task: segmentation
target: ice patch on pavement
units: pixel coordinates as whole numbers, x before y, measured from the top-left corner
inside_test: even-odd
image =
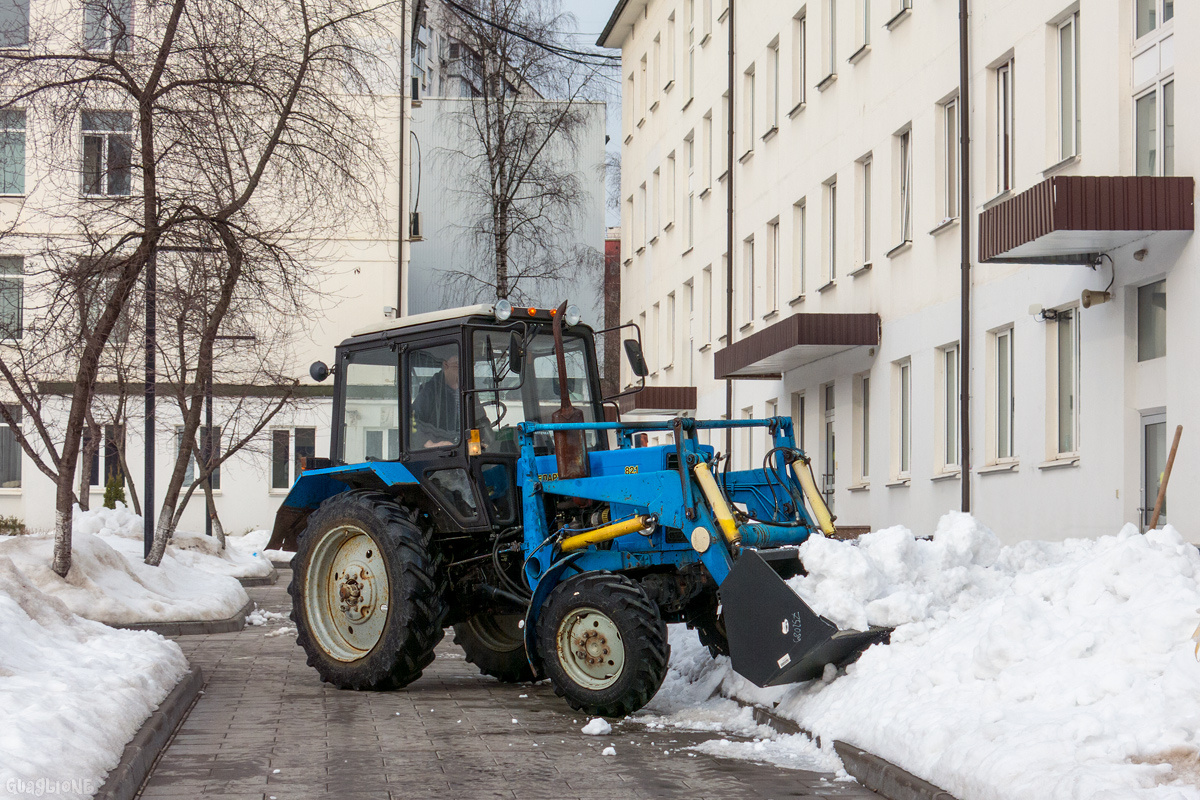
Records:
[[[841,761],[831,748],[823,749],[804,734],[776,736],[755,741],[732,741],[728,739],[711,739],[688,749],[714,756],[736,758],[770,764],[786,768],[831,773],[842,779],[848,778]]]
[[[187,670],[187,662],[178,645],[152,632],[119,630],[75,616],[59,598],[44,594],[11,559],[0,557],[0,795],[21,797],[53,792],[53,796],[83,800],[99,789],[106,773],[118,764],[124,747],[152,711],[157,707]]]
[[[612,727],[607,721],[602,718],[592,718],[580,731],[586,735],[606,735],[611,733]]]
[[[1190,637],[1200,618],[1200,553],[1172,527],[1142,535],[1130,524],[1111,537],[1022,542],[1008,547],[969,515],[952,513],[942,518],[930,539],[919,539],[901,526],[878,531],[846,543],[813,536],[800,550],[808,574],[789,582],[818,612],[845,627],[896,625],[890,646],[875,645],[837,679],[762,690],[733,674],[726,659],[701,661],[695,634],[674,625],[665,705],[671,714],[721,713],[706,692],[765,704],[828,741],[843,740],[881,756],[965,800],[1112,798],[1200,799],[1195,781],[1200,750],[1200,673]],[[706,744],[748,758],[753,747]],[[745,720],[729,708],[731,731]],[[689,697],[697,702],[696,712],[681,707]],[[671,687],[672,678],[691,685]]]

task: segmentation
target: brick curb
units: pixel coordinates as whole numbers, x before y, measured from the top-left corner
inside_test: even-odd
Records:
[[[158,757],[198,697],[204,684],[202,671],[197,667],[193,667],[181,679],[158,707],[143,724],[134,737],[125,747],[120,762],[108,775],[93,800],[132,800],[150,773]]]
[[[249,599],[240,610],[229,618],[216,620],[175,621],[136,623],[114,625],[110,627],[132,630],[146,630],[153,631],[165,636],[201,635],[233,632],[243,630],[246,617],[254,608],[254,602]]]
[[[841,759],[848,773],[869,789],[891,800],[957,800],[951,794],[880,757],[842,741],[834,741],[834,750]],[[756,722],[769,727],[782,734],[804,734],[816,740],[815,736],[791,720],[786,719],[760,706],[738,703],[751,709]]]
[[[277,582],[279,575],[277,568],[273,565],[270,573],[266,576],[246,577],[237,578],[243,587],[257,587],[274,585]]]

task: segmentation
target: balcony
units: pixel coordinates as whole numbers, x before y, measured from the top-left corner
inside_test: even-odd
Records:
[[[757,333],[733,343],[715,354],[715,379],[778,379],[787,371],[857,347],[879,346],[882,326],[878,314],[874,313],[809,313],[792,315]]]
[[[622,415],[666,415],[673,416],[683,412],[695,412],[697,404],[697,389],[693,387],[659,386],[647,386],[642,391],[619,398],[618,402]]]
[[[1054,176],[983,212],[980,218],[979,261],[986,263],[1093,264],[1101,254],[1159,232],[1176,231],[1191,233],[1194,229],[1194,179],[1190,177],[1112,177]]]

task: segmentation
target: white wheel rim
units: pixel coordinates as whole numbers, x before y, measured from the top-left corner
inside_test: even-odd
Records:
[[[313,640],[330,657],[343,662],[355,661],[369,653],[380,642],[388,613],[389,587],[386,563],[375,540],[362,529],[352,525],[342,525],[323,532],[313,545],[306,575],[304,604]]]
[[[606,614],[590,607],[583,607],[571,611],[559,625],[556,638],[559,662],[570,679],[581,687],[591,690],[601,690],[612,686],[619,678],[623,670],[625,655],[623,641],[616,625]]]

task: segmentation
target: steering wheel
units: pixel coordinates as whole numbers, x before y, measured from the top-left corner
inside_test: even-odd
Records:
[[[480,405],[495,405],[497,408],[497,417],[494,424],[498,425],[503,420],[507,413],[507,407],[505,403],[500,400],[498,396],[494,396],[491,398],[482,400]]]

